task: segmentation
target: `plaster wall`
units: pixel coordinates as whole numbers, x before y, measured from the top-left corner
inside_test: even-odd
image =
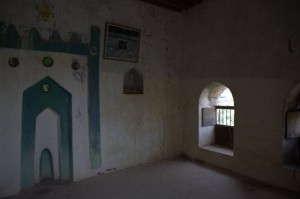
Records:
[[[49,53],[24,50],[4,49],[0,49],[1,79],[4,83],[1,86],[1,146],[0,155],[2,159],[0,169],[0,185],[1,189],[0,194],[5,195],[16,193],[20,188],[20,169],[21,137],[22,97],[23,91],[42,79],[46,76],[50,76],[64,88],[72,94],[72,112],[73,146],[73,158],[74,180],[81,179],[87,176],[90,169],[88,152],[88,134],[82,132],[88,132],[87,119],[87,87],[86,82],[78,79],[76,74],[80,73],[85,77],[86,61],[86,57],[82,56],[59,53]],[[46,131],[40,132],[53,121],[52,115],[47,114],[47,121],[38,117],[36,127],[36,153],[43,146],[47,145],[51,148],[57,148],[57,140],[54,138],[52,143],[47,139],[39,138]],[[54,58],[55,63],[51,68],[47,68],[42,65],[41,61],[44,56],[50,56]],[[7,60],[12,56],[19,58],[20,64],[17,68],[8,67]],[[74,58],[82,65],[80,72],[73,72],[70,66]],[[53,129],[58,125],[53,123],[51,127],[46,130],[52,129],[54,134],[58,134],[58,129]],[[42,121],[45,122],[43,128],[40,127]],[[53,156],[55,157],[55,151],[51,150]],[[35,173],[35,177],[39,177],[38,173]],[[53,138],[54,135],[47,135]]]
[[[47,75],[54,78],[57,82],[72,94],[73,153],[74,177],[75,181],[103,172],[110,171],[165,158],[185,152],[190,156],[264,182],[289,189],[299,190],[293,178],[293,171],[285,169],[281,163],[285,100],[291,88],[299,81],[300,64],[299,47],[299,2],[291,0],[286,1],[206,0],[200,5],[181,14],[160,8],[135,0],[91,0],[83,1],[79,0],[67,1],[52,0],[54,7],[54,18],[46,22],[38,21],[36,17],[37,11],[35,7],[37,1],[2,0],[0,4],[0,20],[19,25],[18,31],[24,38],[31,27],[36,27],[46,40],[55,28],[66,41],[72,32],[78,33],[83,41],[89,42],[89,30],[91,25],[98,26],[101,30],[100,63],[100,112],[102,164],[101,168],[92,170],[89,161],[87,106],[87,76],[86,57],[61,53],[52,53],[7,49],[0,49],[1,78],[0,157],[2,161],[0,165],[0,197],[17,193],[20,189],[20,159],[22,91]],[[233,94],[235,102],[236,118],[233,157],[198,148],[199,98],[204,88],[212,82],[219,82],[227,86]],[[115,61],[102,59],[104,40],[105,22],[112,22],[141,29],[141,40],[138,63]],[[144,95],[122,95],[123,74],[134,67],[144,75]],[[41,66],[41,59],[45,55],[54,57],[59,67],[48,69]],[[9,68],[6,61],[13,56],[23,60],[18,68]],[[74,74],[70,67],[73,59],[79,60],[82,67],[80,72]],[[296,174],[299,179],[298,170]]]
[[[85,56],[71,54],[10,49],[0,48],[1,80],[1,98],[0,108],[1,112],[0,139],[0,197],[17,193],[20,189],[20,172],[22,92],[46,76],[50,77],[72,94],[73,164],[73,175],[74,181],[80,180],[99,173],[110,171],[174,156],[181,152],[181,96],[177,96],[181,83],[177,77],[180,69],[181,50],[178,45],[179,30],[181,26],[181,14],[156,7],[136,0],[110,0],[66,1],[52,0],[54,17],[46,22],[37,19],[36,0],[30,1],[6,0],[0,2],[0,20],[9,23],[15,24],[22,39],[26,38],[31,27],[36,27],[44,39],[48,39],[53,30],[57,30],[64,41],[69,41],[70,32],[77,32],[83,42],[88,42],[91,24],[99,27],[101,32],[100,63],[100,112],[102,165],[100,169],[91,170],[89,155],[89,148],[87,108],[87,60]],[[105,22],[112,22],[141,29],[141,39],[138,63],[107,60],[102,59],[104,40]],[[123,95],[123,74],[134,67],[144,75],[144,95]],[[54,66],[50,68],[43,67],[41,61],[44,56],[51,56],[54,60]],[[9,57],[18,57],[21,65],[13,69],[7,65]],[[80,71],[74,72],[71,68],[72,60],[78,60],[81,66]],[[54,147],[56,143],[52,143],[50,147]]]
[[[300,34],[299,24],[300,20],[300,6],[299,1],[265,1],[232,1],[208,0],[184,13],[184,31],[187,33],[183,43],[182,68],[181,76],[183,80],[185,95],[185,106],[183,122],[183,151],[192,157],[222,167],[263,182],[288,189],[299,191],[299,186],[293,177],[294,170],[285,169],[282,163],[282,144],[284,133],[284,113],[286,105],[286,99],[290,90],[299,80],[300,64],[300,52],[296,44]],[[204,88],[212,82],[218,82],[227,86],[231,91],[234,97],[235,109],[234,146],[234,157],[229,156],[198,148],[198,131],[199,119],[198,114],[199,98]],[[295,174],[299,180],[300,173],[298,169]]]

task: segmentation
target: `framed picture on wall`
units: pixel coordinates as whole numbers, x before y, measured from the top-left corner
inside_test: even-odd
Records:
[[[139,47],[141,30],[132,28],[111,23],[106,23],[105,39],[104,54],[104,58],[107,59],[124,61],[133,62],[138,62]]]

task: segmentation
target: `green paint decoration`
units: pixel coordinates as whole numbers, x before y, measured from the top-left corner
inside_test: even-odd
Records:
[[[51,88],[49,84],[45,83],[44,82],[41,86],[41,91],[44,92],[49,92]]]
[[[101,167],[101,152],[100,119],[100,100],[99,91],[100,87],[99,74],[99,60],[100,38],[100,30],[96,27],[92,25],[91,32],[91,37],[90,42],[91,50],[88,56],[88,67],[89,65],[88,74],[88,101],[89,107],[88,105],[89,131],[90,157],[91,167],[94,169]]]
[[[42,63],[43,61],[43,65],[47,67],[51,67],[52,66],[54,62],[52,58],[47,56],[48,57],[44,57]]]
[[[72,140],[72,98],[71,94],[49,77],[46,77],[23,92],[22,111],[22,120],[21,143],[21,188],[28,188],[34,186],[34,159],[35,143],[36,121],[37,116],[46,109],[49,108],[56,112],[60,117],[60,140],[59,144],[60,150],[59,158],[60,168],[60,177],[61,181],[72,181],[73,177],[73,163]],[[51,92],[44,92],[40,89],[42,84],[50,85],[51,89]]]
[[[58,52],[82,55],[86,55],[88,59],[88,110],[89,132],[89,141],[90,159],[91,167],[94,169],[99,168],[101,164],[100,117],[100,100],[99,91],[100,87],[99,83],[99,60],[100,38],[100,31],[98,27],[92,25],[90,32],[91,37],[90,42],[86,43],[82,42],[79,35],[74,33],[71,36],[68,42],[63,41],[57,31],[54,31],[48,40],[43,39],[36,28],[32,28],[29,34],[29,37],[21,38],[17,31],[15,25],[5,23],[0,20],[0,48],[6,48],[21,49],[51,52]],[[31,184],[31,180],[27,178],[28,173],[32,172],[31,169],[23,165],[22,168],[25,173],[21,173],[22,178],[21,181],[22,187],[27,187],[27,185]],[[43,93],[43,94],[52,93],[54,88],[50,85],[51,92],[43,92],[39,86],[39,91]],[[20,152],[23,154],[27,144],[25,143]],[[22,117],[27,117],[24,113]],[[28,131],[25,128],[24,131]],[[31,161],[29,157],[28,161]]]
[[[22,43],[20,35],[19,35],[15,26],[11,24],[7,25],[7,24],[1,21],[0,22],[0,47],[9,48],[13,48],[20,49],[22,45]]]

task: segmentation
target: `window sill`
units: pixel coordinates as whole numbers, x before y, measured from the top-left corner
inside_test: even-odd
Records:
[[[232,149],[217,145],[208,145],[204,146],[201,146],[202,149],[215,152],[218,153],[230,156],[233,156],[234,154]]]

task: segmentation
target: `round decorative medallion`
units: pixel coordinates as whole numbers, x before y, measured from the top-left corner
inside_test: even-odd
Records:
[[[14,57],[13,57],[8,60],[8,64],[12,67],[17,67],[19,65],[19,61],[18,58]]]
[[[47,67],[51,67],[52,66],[54,62],[52,58],[50,57],[44,57],[43,60],[43,65]]]
[[[49,92],[51,87],[50,86],[49,84],[45,83],[44,82],[41,86],[41,91],[44,92]]]
[[[75,71],[79,69],[80,68],[80,64],[76,61],[74,61],[71,66],[74,71],[75,69]]]

